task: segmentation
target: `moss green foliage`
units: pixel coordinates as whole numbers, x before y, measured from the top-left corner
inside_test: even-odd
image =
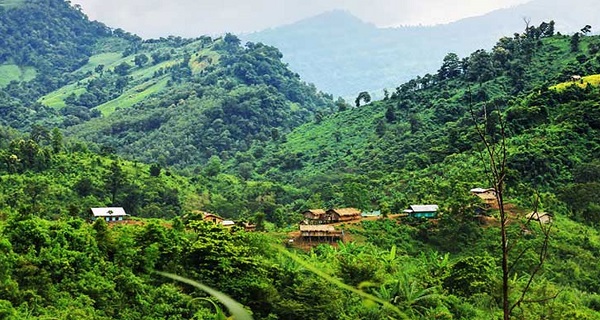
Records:
[[[81,11],[62,0],[40,1],[24,1],[19,5],[0,6],[0,29],[3,36],[0,42],[0,65],[16,65],[20,71],[20,75],[14,72],[7,74],[3,71],[3,79],[16,81],[0,88],[0,107],[2,111],[0,118],[0,124],[21,128],[29,128],[34,121],[41,121],[57,125],[56,112],[35,102],[38,98],[63,86],[76,79],[71,73],[85,64],[93,52],[95,43],[111,35],[111,30],[99,22],[90,22]],[[126,34],[121,33],[114,36],[124,38]],[[3,4],[16,4],[18,1],[10,1]]]
[[[234,156],[236,152],[248,150],[254,142],[271,140],[273,132],[286,133],[302,123],[311,120],[317,111],[330,110],[333,105],[332,97],[317,91],[315,87],[304,83],[281,62],[282,55],[277,49],[261,44],[248,43],[242,47],[238,38],[232,34],[216,39],[204,36],[193,39],[177,37],[143,40],[120,29],[112,30],[99,23],[91,23],[78,9],[58,0],[52,0],[48,11],[37,18],[37,11],[45,10],[46,4],[36,1],[28,2],[26,6],[7,10],[0,23],[8,30],[15,30],[23,23],[41,35],[41,39],[24,38],[19,32],[9,32],[5,40],[11,44],[0,52],[0,62],[17,66],[23,70],[37,69],[37,75],[29,82],[18,81],[4,87],[0,123],[28,131],[35,122],[50,127],[70,128],[66,134],[112,148],[128,158],[184,168],[206,163],[210,157],[217,156],[225,160]],[[42,49],[26,52],[10,49],[15,47],[38,48],[37,42],[57,43],[74,50],[55,51]],[[50,33],[50,14],[62,18],[63,23]],[[7,69],[7,80],[29,80],[18,79],[15,70]],[[72,32],[84,33],[76,36]]]

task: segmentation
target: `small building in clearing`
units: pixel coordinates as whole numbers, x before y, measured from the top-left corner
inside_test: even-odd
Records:
[[[492,207],[497,206],[497,202],[496,193],[495,189],[491,188],[475,188],[470,190],[471,193],[481,199],[487,205]]]
[[[225,227],[228,228],[233,227],[235,224],[235,222],[231,220],[222,220],[220,224]]]
[[[125,220],[127,215],[125,211],[122,207],[105,207],[101,208],[91,208],[92,216],[92,220],[94,221],[98,219],[102,219],[108,222],[114,222],[121,221]]]
[[[231,220],[226,220],[218,215],[206,212],[202,212],[202,217],[203,221],[211,222],[215,224],[221,225],[224,227],[229,228],[234,226],[235,222]]]
[[[328,225],[299,225],[301,237],[302,239],[310,241],[314,240],[319,241],[323,240],[328,241],[332,241],[342,239],[344,234],[343,231],[335,230],[334,226]]]
[[[343,208],[337,209],[333,208],[326,211],[325,215],[322,216],[322,220],[326,223],[340,222],[357,220],[361,219],[361,211],[355,208]]]
[[[404,212],[408,214],[408,216],[419,218],[437,218],[439,209],[438,205],[411,205],[409,209],[404,210]]]
[[[222,223],[224,220],[224,218],[214,214],[206,212],[202,212],[202,220],[205,221],[212,222],[216,224],[222,224]]]
[[[310,224],[321,223],[326,212],[322,209],[308,209],[302,213],[304,217],[307,221]]]
[[[366,212],[366,211],[361,213],[361,217],[363,218],[376,217],[382,217],[381,210],[373,210],[375,211]]]
[[[547,224],[552,222],[552,215],[548,213],[542,212],[535,212],[535,211],[528,214],[527,214],[526,218],[530,221],[538,221],[543,224]]]

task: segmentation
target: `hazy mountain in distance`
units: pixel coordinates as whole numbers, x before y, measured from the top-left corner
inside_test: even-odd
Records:
[[[381,96],[383,88],[393,89],[403,82],[420,75],[436,72],[446,54],[452,51],[462,57],[478,49],[490,49],[501,36],[512,36],[515,31],[524,30],[527,21],[536,26],[543,21],[555,20],[557,32],[570,33],[577,31],[587,24],[600,27],[600,17],[596,13],[600,8],[600,2],[593,0],[584,0],[573,2],[554,0],[535,0],[528,3],[510,8],[497,10],[484,15],[460,20],[452,23],[432,26],[410,26],[391,28],[380,28],[360,20],[346,11],[331,11],[292,24],[241,36],[244,41],[261,42],[278,47],[284,56],[283,60],[306,81],[313,83],[320,89],[342,97],[353,97],[365,90]]]

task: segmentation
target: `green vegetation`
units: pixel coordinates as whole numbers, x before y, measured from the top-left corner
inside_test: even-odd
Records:
[[[46,106],[59,110],[67,106],[65,101],[67,97],[73,94],[80,95],[86,92],[85,88],[78,88],[76,84],[70,84],[48,94],[41,98],[39,102]]]
[[[91,117],[74,119],[68,134],[78,138],[114,148],[121,154],[134,159],[182,168],[206,164],[211,157],[218,156],[224,160],[233,157],[238,151],[247,151],[255,141],[270,141],[275,133],[286,133],[298,125],[311,119],[315,111],[333,107],[331,97],[318,92],[315,88],[302,83],[297,76],[290,72],[280,60],[281,54],[274,48],[258,44],[249,44],[242,49],[231,36],[230,41],[204,39],[201,45],[205,48],[193,54],[187,52],[199,45],[197,41],[191,42],[182,47],[183,57],[173,54],[170,59],[142,69],[137,67],[126,76],[126,85],[119,89],[111,89],[110,84],[116,85],[123,77],[112,73],[107,73],[87,83],[87,94],[72,95],[62,112],[87,111],[75,106],[83,105],[94,111],[101,111],[104,117],[98,117],[86,122]],[[90,95],[91,90],[98,93]]]
[[[550,89],[560,91],[565,90],[568,86],[575,85],[584,88],[589,85],[595,86],[599,86],[600,84],[600,74],[595,74],[597,75],[590,75],[582,77],[579,79],[564,82],[550,87]]]
[[[438,71],[400,85],[379,102],[362,91],[352,105],[320,92],[286,68],[277,49],[258,43],[240,44],[238,37],[184,39],[175,37],[144,41],[130,34],[87,21],[80,12],[59,1],[33,1],[0,14],[1,27],[40,17],[40,30],[51,30],[50,15],[67,17],[55,26],[60,38],[28,38],[18,32],[1,40],[12,44],[1,48],[3,63],[37,69],[34,80],[13,82],[0,89],[0,230],[0,318],[183,319],[224,319],[228,306],[241,304],[256,319],[500,319],[504,292],[512,303],[522,301],[511,311],[514,319],[596,319],[600,313],[600,272],[595,258],[600,251],[600,87],[593,85],[549,89],[578,74],[590,81],[600,72],[600,36],[556,36],[550,23],[530,27],[522,33],[500,39],[492,51],[479,50],[464,58],[448,53]],[[304,250],[281,247],[295,232],[303,210],[311,208],[354,207],[387,215],[399,213],[412,204],[438,204],[440,219],[389,218],[336,225],[350,241],[333,245],[326,243]],[[506,145],[507,167],[504,194],[510,250],[509,291],[503,291],[498,210],[483,210],[483,204],[468,191],[475,187],[491,187],[481,155],[484,147],[473,123],[480,123],[488,140]],[[130,223],[89,222],[89,207],[122,206],[131,217]],[[257,223],[259,232],[247,232],[239,226],[228,229],[201,220],[203,210],[235,221]],[[32,50],[23,61],[16,47],[51,40],[74,51]],[[553,214],[547,247],[543,225],[525,217],[534,210]],[[172,274],[189,279],[180,284],[159,274]]]
[[[116,62],[121,60],[123,58],[120,52],[104,52],[106,53],[101,53],[91,56],[86,64],[77,70],[75,72],[82,73],[91,72],[95,70],[99,65],[107,66],[116,65]]]
[[[12,81],[21,81],[26,82],[31,80],[35,78],[36,74],[36,69],[29,67],[19,68],[19,66],[10,64],[0,65],[0,87],[3,87],[7,85]]]
[[[166,87],[169,80],[167,76],[154,82],[145,83],[130,89],[117,98],[102,104],[96,107],[102,114],[106,116],[109,115],[115,111],[117,107],[124,108],[128,108],[144,100],[150,95],[160,91]]]

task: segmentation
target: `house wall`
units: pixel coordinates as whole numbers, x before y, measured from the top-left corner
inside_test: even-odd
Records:
[[[360,219],[360,216],[353,215],[351,216],[341,216],[339,219],[339,221],[350,221]]]
[[[303,214],[306,219],[312,220],[319,219],[319,216],[315,215],[310,212],[306,212]]]
[[[336,238],[341,238],[342,236],[342,231],[336,231],[302,231],[300,235],[304,238],[309,238],[316,237],[320,238],[321,237],[325,238],[329,237]]]
[[[415,213],[412,213],[411,216],[419,218],[433,218],[437,217],[437,213],[435,212],[419,212]]]

